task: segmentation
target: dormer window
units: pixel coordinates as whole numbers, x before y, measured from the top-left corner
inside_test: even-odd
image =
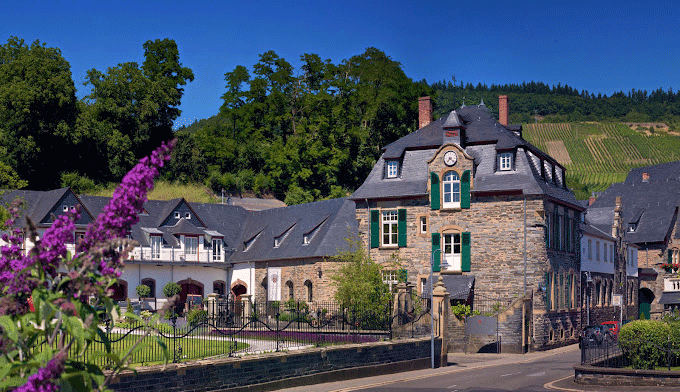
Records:
[[[386,162],[387,168],[387,178],[397,178],[398,176],[398,161],[396,160],[390,160]]]
[[[632,232],[636,231],[637,227],[637,223],[636,222],[634,223],[629,223],[628,231],[631,232]]]
[[[499,170],[503,171],[507,171],[512,170],[512,163],[513,153],[511,152],[504,152],[499,154]]]
[[[274,238],[274,247],[277,248],[281,245],[282,240],[282,236],[279,236]]]
[[[174,218],[176,219],[180,219],[181,217],[181,216],[180,212],[176,211],[174,214]]]
[[[185,219],[191,219],[191,214],[188,212],[186,212],[185,215]]]
[[[303,245],[308,245],[310,243],[311,239],[311,238],[310,234],[307,234],[303,236]]]

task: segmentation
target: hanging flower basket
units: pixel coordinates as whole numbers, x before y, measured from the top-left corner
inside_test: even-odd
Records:
[[[672,264],[663,264],[662,263],[661,268],[665,270],[666,273],[672,273],[674,269]],[[676,270],[677,272],[677,269]]]

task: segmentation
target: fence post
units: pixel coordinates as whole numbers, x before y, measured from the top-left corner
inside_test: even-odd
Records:
[[[252,304],[251,299],[252,295],[248,294],[244,294],[240,296],[242,297],[241,298],[243,310],[243,317],[244,321],[249,319],[252,313]]]
[[[670,334],[668,335],[667,350],[667,363],[668,369],[670,372],[671,368],[671,361],[670,357],[671,349],[671,343]]]
[[[438,336],[441,338],[442,344],[440,355],[440,366],[443,367],[447,365],[448,343],[448,327],[450,310],[450,305],[449,294],[444,285],[442,276],[440,275],[438,279],[432,295],[432,315],[435,319],[438,330]]]

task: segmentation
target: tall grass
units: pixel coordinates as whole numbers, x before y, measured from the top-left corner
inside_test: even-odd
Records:
[[[153,200],[168,200],[180,198],[185,198],[188,202],[205,203],[218,203],[219,199],[207,188],[200,184],[184,184],[174,183],[160,180],[155,182],[154,189],[148,194],[148,199]],[[87,195],[111,197],[117,184],[111,184],[107,187],[92,191],[87,192]]]

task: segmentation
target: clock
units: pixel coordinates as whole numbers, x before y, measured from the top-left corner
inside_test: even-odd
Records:
[[[444,154],[443,160],[444,162],[447,166],[452,166],[456,164],[457,160],[457,154],[453,151],[449,151]]]

